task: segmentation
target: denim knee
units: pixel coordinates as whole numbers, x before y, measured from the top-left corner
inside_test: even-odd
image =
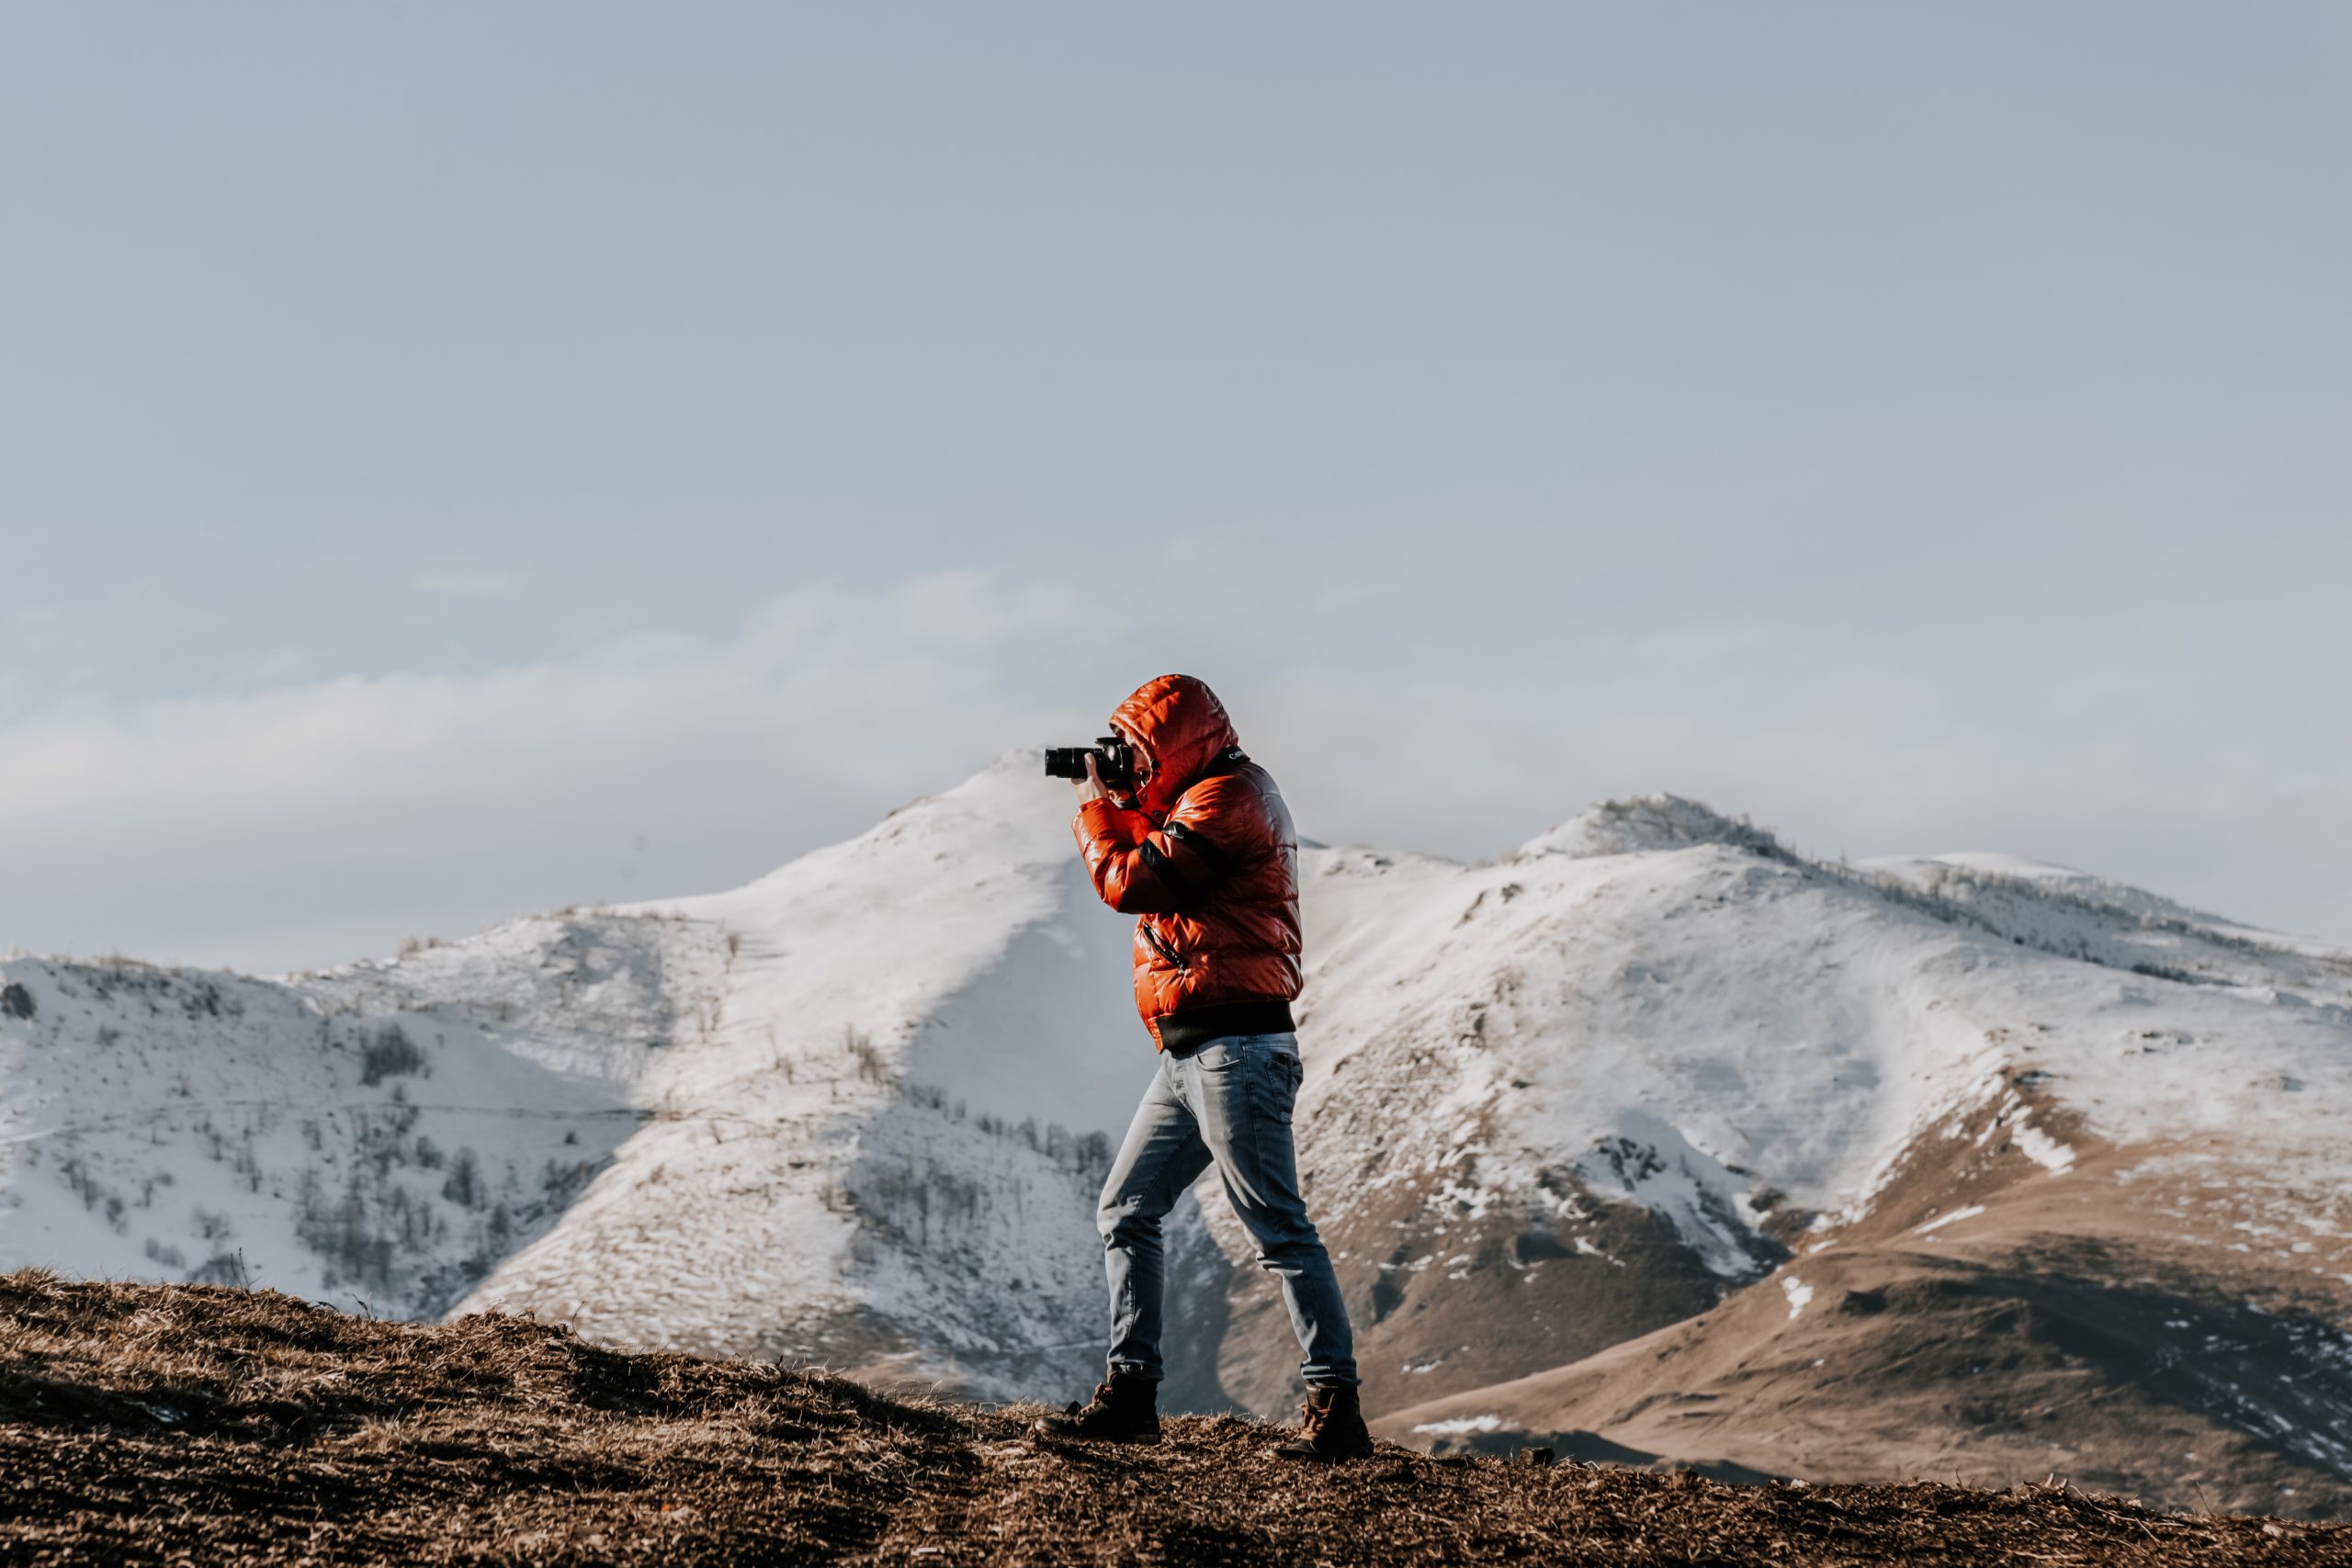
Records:
[[[1261,1261],[1270,1263],[1320,1251],[1323,1247],[1318,1231],[1302,1209],[1284,1207],[1257,1209],[1243,1218]]]
[[[1159,1220],[1147,1213],[1141,1201],[1131,1194],[1105,1193],[1098,1204],[1096,1218],[1098,1233],[1106,1246],[1156,1235],[1160,1229]]]
[[[1271,1269],[1289,1267],[1303,1260],[1321,1257],[1325,1251],[1318,1234],[1310,1226],[1296,1234],[1259,1239],[1256,1253],[1260,1267]]]

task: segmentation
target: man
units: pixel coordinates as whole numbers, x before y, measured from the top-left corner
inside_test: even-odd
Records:
[[[1069,1438],[1156,1443],[1164,1282],[1163,1219],[1180,1196],[1214,1163],[1232,1209],[1255,1242],[1260,1264],[1276,1278],[1301,1349],[1307,1393],[1298,1438],[1272,1450],[1284,1457],[1329,1461],[1369,1455],[1349,1325],[1329,1258],[1298,1192],[1291,1120],[1302,1068],[1289,1005],[1302,987],[1295,839],[1290,818],[1271,776],[1244,754],[1219,699],[1198,679],[1173,674],[1150,681],[1118,707],[1110,723],[1136,757],[1129,798],[1114,798],[1091,753],[1077,789],[1076,837],[1097,892],[1113,909],[1136,914],[1135,996],[1160,1060],[1101,1194],[1097,1223],[1105,1246],[1112,1322],[1107,1376],[1087,1405],[1039,1422],[1041,1430]]]

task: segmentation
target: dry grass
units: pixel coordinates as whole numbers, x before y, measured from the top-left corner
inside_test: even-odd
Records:
[[[266,1292],[70,1283],[34,1271],[0,1277],[0,1562],[400,1562],[1442,1563],[2298,1563],[2352,1562],[2352,1527],[2158,1514],[2058,1487],[1985,1492],[1932,1485],[1736,1488],[1685,1475],[1430,1458],[1385,1447],[1374,1461],[1329,1472],[1262,1459],[1268,1428],[1227,1419],[1179,1419],[1161,1449],[1102,1450],[1033,1445],[1024,1433],[1035,1408],[995,1411],[888,1400],[842,1380],[772,1366],[614,1352],[536,1323],[480,1317],[436,1328],[356,1319]]]

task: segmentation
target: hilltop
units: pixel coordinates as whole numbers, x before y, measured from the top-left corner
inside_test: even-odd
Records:
[[[1374,1461],[1327,1472],[1261,1459],[1270,1429],[1229,1417],[1179,1418],[1159,1450],[1101,1451],[1034,1443],[1024,1431],[1037,1406],[994,1409],[881,1396],[851,1381],[788,1366],[615,1351],[552,1325],[481,1314],[434,1328],[359,1318],[277,1294],[224,1288],[76,1284],[25,1271],[0,1278],[0,1562],[493,1563],[819,1562],[957,1563],[1905,1563],[2315,1564],[2352,1562],[2352,1527],[2167,1514],[2059,1486],[1974,1491],[1928,1483],[1871,1486],[1727,1486],[1698,1477],[1428,1456],[1385,1446]]]

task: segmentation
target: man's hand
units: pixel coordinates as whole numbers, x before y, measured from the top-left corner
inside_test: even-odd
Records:
[[[1096,754],[1091,750],[1085,756],[1086,777],[1072,781],[1075,793],[1080,805],[1109,798],[1110,793],[1100,777]]]

